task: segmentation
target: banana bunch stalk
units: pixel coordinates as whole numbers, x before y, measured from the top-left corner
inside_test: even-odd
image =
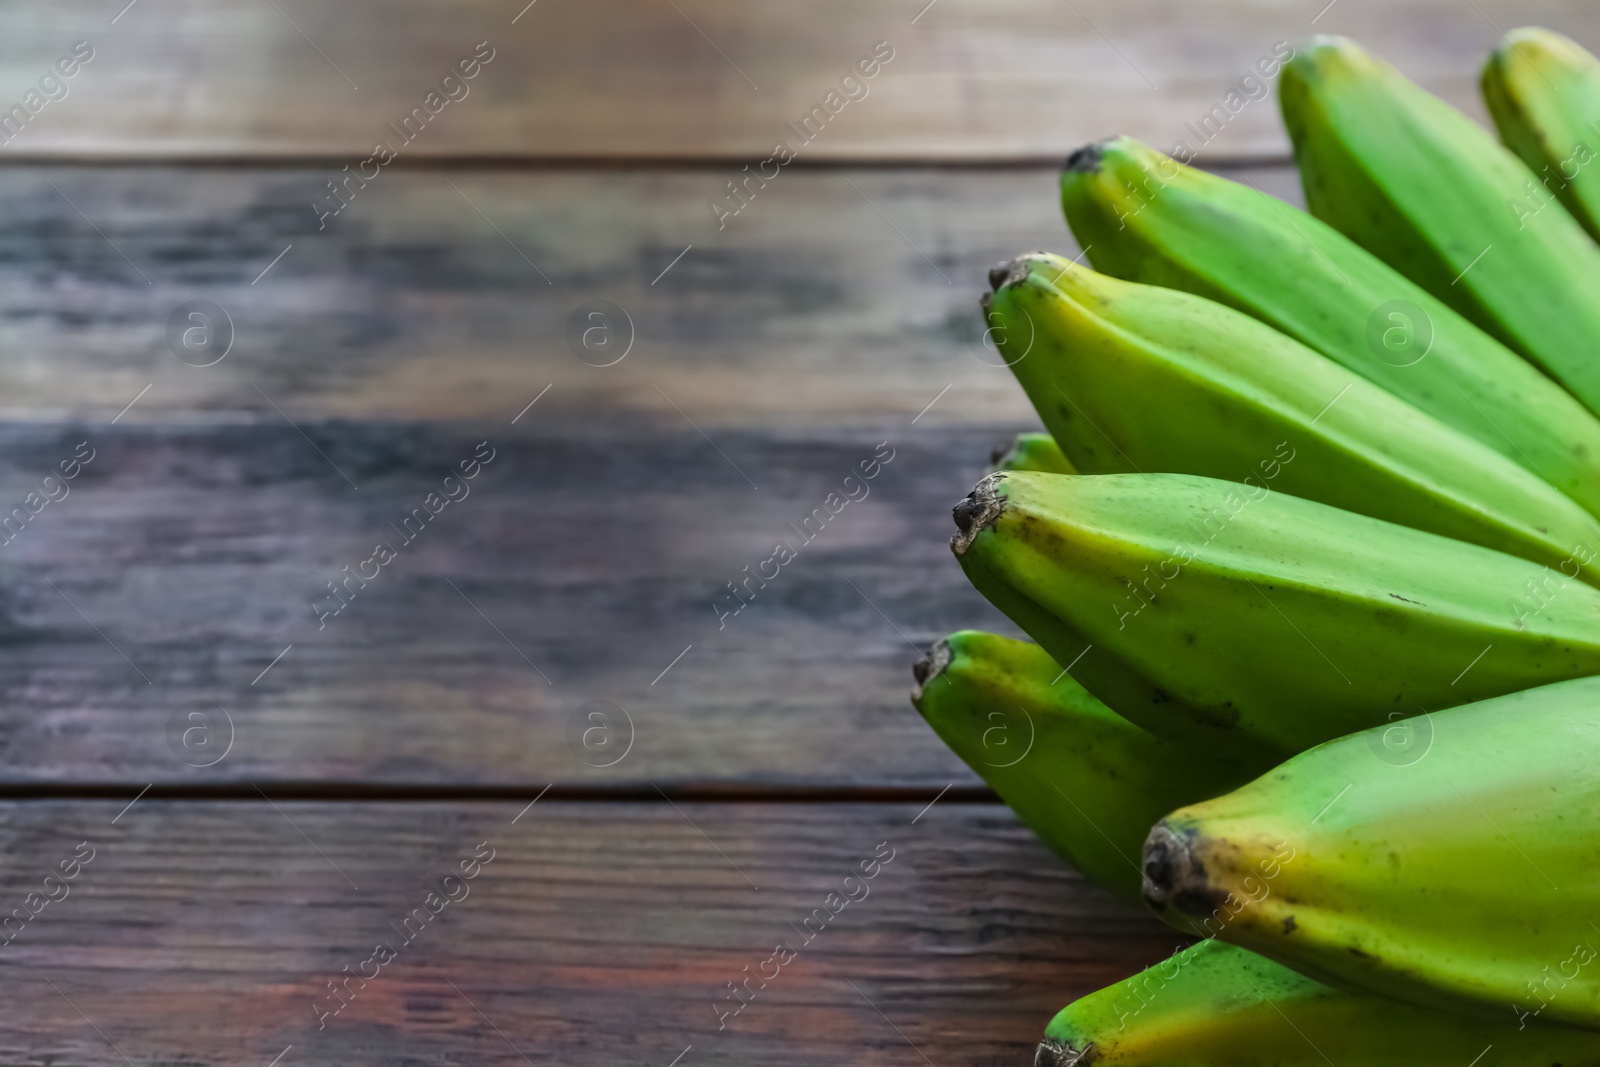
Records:
[[[1058,854],[1095,882],[1201,940],[1150,970],[1068,1004],[1047,1027],[1039,1067],[1282,1067],[1331,1063],[1600,1067],[1600,654],[1600,61],[1565,36],[1529,28],[1510,33],[1482,70],[1481,89],[1501,140],[1347,39],[1313,38],[1283,66],[1279,97],[1310,212],[1184,165],[1126,137],[1074,151],[1061,180],[1062,209],[1089,262],[1034,252],[993,269],[983,306],[993,340],[1044,424],[993,455],[991,471],[954,509],[953,553],[971,582],[1032,641],[965,630],[939,642],[918,669],[913,704],[937,733]]]

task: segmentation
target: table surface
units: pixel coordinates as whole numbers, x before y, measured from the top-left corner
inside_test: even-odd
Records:
[[[916,1064],[1023,1064],[1053,1010],[1172,951],[1177,938],[1057,862],[930,732],[907,703],[911,667],[932,640],[961,627],[1016,631],[968,586],[947,551],[948,509],[984,471],[991,448],[1038,421],[982,339],[976,303],[988,266],[1030,248],[1076,252],[1055,205],[1056,161],[1080,142],[1115,132],[1199,147],[1192,131],[1281,41],[1348,32],[1474,115],[1476,69],[1501,30],[1536,21],[1600,45],[1580,0],[1323,0],[829,1],[803,6],[684,0],[402,0],[316,5],[303,0],[18,0],[0,14],[0,103],[18,101],[26,119],[0,156],[0,516],[0,850],[0,908],[28,916],[0,954],[11,1004],[0,1022],[0,1059],[9,1064]],[[1275,106],[1246,98],[1202,152],[1202,161],[1298,201]],[[781,540],[801,551],[734,616],[726,594]],[[779,140],[798,150],[731,216],[726,184],[761,166]],[[729,991],[782,943],[796,955],[742,1007]],[[868,496],[815,520],[847,473],[878,456]],[[870,894],[833,915],[823,901],[876,858]],[[40,896],[48,870],[91,855],[61,900]],[[614,363],[574,339],[604,310]],[[876,48],[874,77],[827,97]],[[828,120],[808,141],[793,131],[816,104]],[[376,577],[343,580],[388,545]],[[78,460],[66,489],[44,477]]]

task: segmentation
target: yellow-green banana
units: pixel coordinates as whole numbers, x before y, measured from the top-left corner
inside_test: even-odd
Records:
[[[1297,757],[1243,788],[1172,814],[1153,830],[1144,852],[1147,899],[1157,908],[1186,919],[1224,907],[1229,917],[1217,935],[1320,979],[1508,1025],[1552,1021],[1600,1029],[1600,679],[1591,676],[1442,711],[1406,725],[1426,738],[1402,760],[1384,759],[1383,728],[1339,739]]]
[[[1592,515],[1537,476],[1291,338],[1229,307],[1179,290],[1119,281],[1056,255],[1026,254],[992,277],[997,290],[984,296],[991,334],[1067,459],[1082,473],[1171,472],[1226,479],[1287,493],[1507,552],[1555,567],[1572,558],[1575,545],[1591,540]],[[1600,565],[1576,565],[1585,579],[1600,586]]]
[[[1142,844],[1155,822],[1176,807],[1217,795],[1244,782],[1248,775],[1193,756],[1122,718],[1083,689],[1037,644],[987,633],[963,630],[940,641],[917,668],[912,702],[938,735],[1053,849],[1092,880],[1132,902],[1140,899]]]
[[[951,545],[969,579],[1099,699],[1157,735],[1190,740],[1214,758],[1248,760],[1258,771],[1323,741],[1403,716],[1600,671],[1600,589],[1511,556],[1290,496],[1223,481],[1173,474],[1069,476],[1010,471],[988,476],[952,512],[959,530]]]
[[[1595,1067],[1600,1064],[1600,1042],[1584,1030],[1549,1026],[1520,1028],[1509,1020],[1474,1021],[1385,998],[1333,989],[1251,952],[1214,940],[1205,940],[1124,981],[1088,995],[1062,1009],[1050,1023],[1035,1059],[1036,1067],[1326,1067],[1331,1064],[1371,1067],[1416,1067],[1420,1064],[1465,1067]]]
[[[991,472],[1003,470],[1028,470],[1049,473],[1068,474],[1077,473],[1056,442],[1048,433],[1026,432],[1017,435],[1009,446],[995,449],[991,456]]]
[[[1564,205],[1596,239],[1600,239],[1600,116],[1600,60],[1569,38],[1539,27],[1514,29],[1492,54],[1482,73],[1482,93],[1503,142],[1533,170],[1538,183],[1516,208],[1531,217],[1547,208],[1554,198]]]
[[[1344,38],[1316,38],[1283,67],[1279,98],[1311,211],[1346,234],[1541,367],[1593,411],[1600,410],[1600,249],[1568,213],[1551,209],[1526,218],[1514,206],[1538,182],[1525,166],[1480,126]]]
[[[1232,306],[1274,327],[1539,475],[1590,511],[1600,516],[1600,421],[1543,373],[1407,278],[1322,221],[1248,186],[1186,166],[1130,138],[1122,137],[1078,150],[1069,159],[1060,184],[1065,215],[1092,265],[1115,277],[1187,291]],[[1600,164],[1590,172],[1600,181]]]

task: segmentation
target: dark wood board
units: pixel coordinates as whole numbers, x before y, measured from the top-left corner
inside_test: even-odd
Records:
[[[423,804],[169,803],[144,798],[124,812],[124,800],[0,804],[1,900],[18,905],[86,841],[95,856],[0,952],[9,1004],[0,1034],[0,1058],[9,1064],[271,1064],[444,1064],[699,1065],[759,1062],[780,1065],[1024,1064],[1052,1013],[1068,1000],[1159,960],[1180,941],[1152,918],[1085,885],[999,806],[711,804]],[[785,938],[800,952],[719,1032],[718,1001]],[[395,927],[485,841],[495,857],[426,924],[413,920],[409,944]],[[331,1010],[327,981],[362,968],[381,940],[397,955],[319,1031],[318,997]],[[892,859],[807,943],[795,929],[874,854]]]
[[[19,101],[77,40],[89,41],[96,55],[0,154],[74,154],[95,158],[320,155],[356,166],[385,138],[408,160],[433,157],[591,157],[677,159],[713,156],[755,164],[806,114],[882,41],[895,57],[845,105],[799,150],[801,160],[1057,158],[1084,141],[1124,132],[1167,146],[1179,139],[1200,146],[1188,131],[1283,41],[1296,42],[1320,32],[1352,35],[1452,102],[1478,112],[1476,74],[1502,31],[1542,23],[1600,45],[1590,6],[1579,0],[1210,0],[1178,4],[1165,0],[1002,0],[842,0],[796,5],[709,0],[569,2],[556,0],[393,0],[320,4],[305,0],[95,0],[73,4],[28,0],[9,4],[0,50],[0,100]],[[1234,158],[1284,155],[1287,145],[1270,95],[1235,112],[1205,152]],[[481,41],[495,57],[423,126],[404,147],[392,129]]]
[[[65,427],[16,423],[0,429],[0,491],[20,502],[42,473],[86,439],[97,454],[69,488],[0,549],[4,639],[0,643],[0,772],[6,780],[178,782],[292,779],[523,785],[709,780],[941,786],[973,780],[909,707],[910,667],[932,640],[962,626],[1013,629],[966,582],[948,551],[949,509],[980,475],[1000,428],[918,428],[899,423],[827,432],[723,430],[713,445],[679,426],[588,426],[556,418],[517,424],[304,423],[309,440],[282,423]],[[484,439],[496,456],[453,502],[404,543],[397,528]],[[884,439],[895,454],[855,501],[804,542],[795,530]],[[800,554],[736,613],[725,584],[770,555],[782,539]],[[369,557],[380,540],[398,553],[337,615],[326,585]],[[569,728],[598,700],[615,702],[616,742],[569,743]],[[718,447],[757,483],[754,491],[716,451]]]
[[[949,387],[918,425],[1027,423],[1033,416],[1009,372],[983,343],[977,300],[993,263],[1037,248],[1077,252],[1059,213],[1056,170],[878,169],[788,174],[720,232],[704,202],[719,178],[703,170],[441,171],[387,174],[320,232],[307,199],[321,172],[241,168],[25,167],[0,169],[0,412],[18,418],[103,420],[127,423],[255,418],[457,419],[504,426],[548,385],[552,391],[526,419],[562,412],[605,424],[658,414],[681,426],[812,427],[913,418]],[[597,298],[621,308],[613,336],[635,342],[621,362],[602,367],[579,361],[568,341],[568,324]],[[192,301],[212,301],[232,324],[232,347],[212,366],[216,348],[178,360],[168,336],[169,319]],[[1293,171],[1280,167],[1228,172],[1293,201],[1300,197]]]

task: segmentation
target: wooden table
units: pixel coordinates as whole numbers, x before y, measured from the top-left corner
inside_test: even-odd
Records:
[[[1054,1009],[1171,951],[1176,939],[1151,918],[1108,899],[1054,859],[928,731],[905,699],[918,650],[956,627],[1012,628],[966,584],[947,553],[948,509],[983,471],[991,447],[1037,422],[1007,372],[982,348],[975,300],[989,264],[1031,248],[1076,251],[1055,208],[1055,161],[1078,142],[1121,130],[1169,147],[1278,42],[1325,30],[1361,36],[1434,90],[1480,114],[1472,84],[1497,31],[1535,20],[1600,44],[1579,0],[1255,2],[875,0],[776,5],[689,0],[405,0],[319,5],[302,0],[19,0],[0,14],[0,100],[20,100],[81,40],[94,54],[0,151],[0,503],[0,620],[0,911],[22,909],[3,948],[5,1064],[984,1064],[1023,1063]],[[1299,197],[1270,99],[1235,114],[1203,158],[1291,200]],[[893,57],[730,217],[709,206],[742,178],[876,46]],[[878,476],[734,616],[719,602],[860,463],[890,450]],[[861,862],[886,857],[868,895],[816,930],[804,922]],[[419,133],[349,186],[338,215],[327,184],[355,171],[417,106]],[[741,1011],[728,992],[783,941],[799,952]],[[45,902],[47,873],[91,853],[60,899]],[[45,475],[92,454],[65,487]],[[477,52],[471,81],[442,77]]]

